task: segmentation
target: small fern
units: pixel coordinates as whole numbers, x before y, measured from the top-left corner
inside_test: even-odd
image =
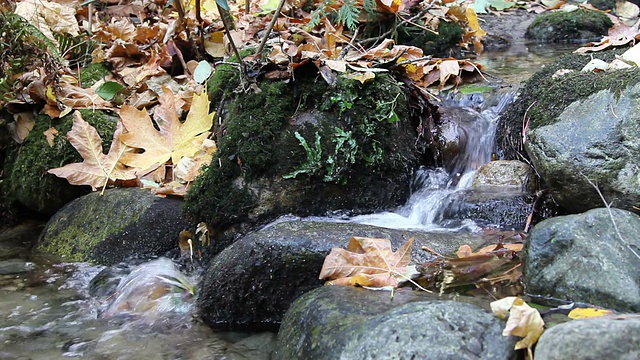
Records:
[[[355,0],[345,0],[345,4],[339,8],[337,15],[337,23],[346,26],[349,30],[353,31],[357,28],[359,21],[359,14],[362,8],[356,5]]]

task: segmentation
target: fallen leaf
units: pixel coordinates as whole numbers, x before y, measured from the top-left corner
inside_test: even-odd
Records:
[[[90,185],[94,191],[99,187],[104,187],[109,181],[124,180],[131,180],[137,178],[131,169],[126,169],[119,161],[126,150],[126,146],[118,140],[123,129],[121,124],[118,123],[110,149],[107,155],[103,154],[102,149],[102,140],[95,128],[84,120],[77,110],[73,115],[73,122],[72,129],[67,133],[67,137],[72,146],[80,153],[84,160],[82,163],[76,163],[68,164],[60,168],[48,170],[48,172],[62,178],[66,178],[71,185]]]
[[[569,312],[568,317],[572,319],[579,319],[597,317],[608,315],[613,313],[613,311],[605,309],[591,308],[575,308]]]
[[[184,123],[180,122],[176,108],[174,95],[166,87],[160,99],[160,105],[155,112],[161,112],[164,116],[156,116],[156,120],[159,130],[156,129],[149,115],[146,110],[138,110],[131,106],[123,105],[120,112],[121,120],[128,132],[120,135],[121,141],[128,146],[144,150],[140,153],[128,153],[123,156],[122,162],[131,167],[151,171],[171,160],[172,164],[177,165],[183,157],[193,157],[201,148],[203,142],[209,134],[209,130],[212,126],[214,113],[209,113],[209,102],[206,92],[193,96],[191,108]]]
[[[503,336],[518,336],[523,338],[515,344],[515,349],[530,349],[538,340],[544,329],[544,322],[538,311],[530,306],[524,301],[517,297],[509,297],[495,301],[490,304],[493,313],[504,320],[508,315],[507,323],[502,333]]]
[[[330,253],[325,259],[319,278],[331,280],[327,284],[353,286],[357,285],[364,286],[398,286],[398,274],[404,274],[407,266],[411,260],[412,238],[402,245],[395,253],[392,249],[390,241],[386,239],[359,237],[352,237],[346,250],[341,248],[333,248]]]
[[[20,144],[24,141],[31,131],[35,125],[35,118],[32,112],[22,112],[13,115],[15,121],[6,125],[12,137],[16,142]]]
[[[45,137],[50,147],[53,147],[55,138],[59,133],[57,129],[53,127],[50,128],[43,132],[43,135],[45,135]]]

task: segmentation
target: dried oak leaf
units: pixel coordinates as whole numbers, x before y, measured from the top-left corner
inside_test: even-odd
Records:
[[[319,278],[331,280],[327,284],[335,285],[356,286],[398,286],[398,274],[404,274],[407,266],[411,260],[412,238],[402,245],[395,253],[392,249],[390,241],[386,239],[359,237],[352,237],[346,250],[341,248],[333,248],[330,253],[325,259]]]
[[[122,162],[128,166],[140,169],[144,169],[143,174],[153,171],[171,160],[172,164],[177,165],[183,157],[193,157],[202,147],[204,141],[210,133],[209,130],[212,126],[214,113],[209,113],[209,102],[206,92],[193,96],[191,108],[184,123],[180,122],[175,97],[168,88],[164,88],[164,92],[160,99],[160,105],[155,109],[157,129],[146,110],[141,111],[124,104],[120,112],[121,119],[128,133],[120,134],[120,140],[128,146],[144,150],[144,152],[134,153],[128,153],[123,156]]]
[[[73,115],[73,122],[72,129],[66,134],[69,141],[85,160],[81,163],[76,163],[68,164],[60,168],[48,170],[48,172],[62,178],[66,178],[71,185],[90,185],[94,191],[99,187],[103,187],[109,182],[114,182],[118,180],[131,180],[136,178],[134,172],[130,169],[125,168],[119,161],[126,150],[126,146],[121,142],[118,139],[123,129],[122,125],[118,123],[109,152],[105,155],[102,151],[102,140],[95,128],[84,120],[77,110]]]

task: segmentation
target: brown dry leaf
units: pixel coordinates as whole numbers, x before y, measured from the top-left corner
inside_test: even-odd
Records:
[[[398,286],[397,274],[405,274],[406,266],[410,263],[413,238],[404,243],[396,252],[392,251],[390,240],[384,239],[357,237],[351,237],[347,250],[340,248],[333,248],[330,253],[325,259],[319,278],[331,280],[327,284],[352,286],[356,285],[365,286]]]
[[[80,31],[77,21],[75,17],[76,11],[74,7],[44,0],[25,0],[18,3],[14,12],[23,17],[50,39],[54,44],[58,45],[57,41],[53,36],[53,32],[68,33],[74,36],[78,35]]]
[[[603,50],[610,47],[617,47],[625,45],[640,38],[640,32],[639,30],[640,22],[636,22],[636,24],[632,26],[628,26],[622,23],[615,23],[609,30],[608,35],[602,38],[600,42],[590,43],[574,51],[574,53],[578,53],[595,52]]]
[[[470,256],[483,255],[488,254],[494,251],[502,249],[507,249],[516,252],[520,252],[523,248],[524,244],[500,244],[487,245],[475,252],[473,252],[469,245],[461,245],[457,251],[456,250],[456,254],[459,258],[472,257]]]
[[[532,308],[525,302],[521,299],[517,297],[508,297],[491,303],[492,312],[497,316],[503,319],[508,316],[507,323],[502,334],[504,336],[518,336],[524,338],[517,342],[515,346],[516,350],[525,348],[530,349],[537,341],[544,329],[544,322],[540,314],[536,309]]]
[[[160,104],[155,111],[164,115],[155,117],[159,130],[158,132],[146,110],[141,111],[127,105],[123,105],[120,114],[122,122],[128,132],[120,135],[121,141],[131,147],[145,150],[141,153],[128,153],[123,156],[122,162],[129,166],[147,171],[151,171],[171,160],[173,165],[177,165],[184,156],[193,157],[201,148],[203,142],[209,134],[209,130],[212,126],[214,113],[209,113],[209,102],[206,92],[193,96],[191,108],[184,123],[181,123],[178,116],[175,95],[165,87],[163,94],[160,98]]]
[[[131,180],[136,178],[135,174],[131,169],[127,169],[118,161],[128,148],[121,142],[118,139],[123,129],[119,122],[111,146],[108,155],[103,154],[102,149],[102,140],[95,128],[81,118],[82,117],[77,110],[73,115],[73,125],[71,130],[66,134],[69,141],[85,160],[81,163],[76,163],[68,164],[60,168],[48,170],[48,172],[62,178],[66,178],[71,185],[90,185],[94,191],[99,187],[105,186],[108,182],[112,182],[118,180]]]
[[[458,60],[445,60],[440,63],[438,67],[440,72],[439,77],[441,87],[444,86],[451,76],[457,77],[460,73],[460,66]]]
[[[35,117],[33,112],[22,112],[13,115],[15,121],[6,125],[12,137],[17,143],[21,144],[26,138],[32,130],[35,125]]]
[[[55,138],[59,133],[57,129],[53,127],[50,128],[43,132],[43,135],[45,135],[45,137],[50,147],[53,147]]]

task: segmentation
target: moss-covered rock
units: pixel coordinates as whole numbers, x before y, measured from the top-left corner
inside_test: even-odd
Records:
[[[226,84],[220,88],[211,88],[210,93],[215,98],[225,98],[223,132],[219,140],[219,150],[215,159],[193,185],[186,198],[186,211],[198,221],[206,221],[210,226],[227,227],[233,224],[266,222],[282,214],[318,215],[330,210],[347,209],[364,212],[394,207],[404,202],[408,194],[410,177],[413,169],[418,165],[420,153],[416,147],[416,124],[410,120],[406,96],[400,85],[389,76],[379,75],[373,80],[363,84],[358,81],[341,78],[333,89],[320,76],[296,76],[296,81],[291,83],[262,81],[259,85],[261,92],[242,95],[234,93],[238,80],[233,71],[217,71],[215,75],[227,80],[214,79],[210,84]]]
[[[46,254],[61,257],[66,261],[89,261],[105,265],[111,265],[135,257],[145,258],[162,255],[178,248],[178,237],[181,230],[188,230],[188,224],[181,214],[181,200],[157,197],[146,190],[136,188],[108,189],[103,196],[96,192],[84,196],[68,204],[53,216],[47,224],[34,251],[35,254]]]
[[[38,116],[34,128],[22,144],[11,149],[5,163],[5,169],[3,191],[8,201],[18,203],[35,212],[48,215],[52,215],[65,204],[77,197],[90,191],[89,187],[72,186],[66,180],[47,173],[49,169],[60,167],[68,163],[81,162],[82,158],[69,142],[65,135],[72,127],[72,113],[60,119],[52,119],[47,116]],[[80,111],[84,119],[90,124],[95,127],[103,140],[103,152],[108,151],[116,125],[117,118],[107,112],[97,110],[85,109]],[[43,132],[52,127],[56,128],[60,134],[55,138],[53,146],[49,145]]]
[[[592,5],[596,8],[603,11],[612,10],[616,9],[616,1],[614,0],[589,0],[588,3]]]
[[[556,61],[542,68],[520,87],[520,93],[516,101],[509,105],[500,118],[497,131],[497,155],[503,159],[528,159],[528,155],[523,151],[522,135],[523,117],[527,119],[529,128],[551,124],[557,121],[560,114],[572,103],[578,100],[583,99],[601,90],[610,89],[614,92],[619,93],[625,88],[640,81],[640,70],[636,68],[611,72],[581,72],[580,70],[593,59],[598,59],[609,62],[615,59],[616,55],[621,55],[629,48],[618,48],[611,50],[586,54],[568,54],[561,57]],[[569,70],[573,71],[562,76],[551,76],[560,70]]]
[[[597,40],[607,34],[608,30],[613,24],[611,20],[604,13],[590,10],[582,9],[570,12],[558,11],[541,15],[535,19],[528,29],[526,35],[526,39],[543,42],[549,42]]]

